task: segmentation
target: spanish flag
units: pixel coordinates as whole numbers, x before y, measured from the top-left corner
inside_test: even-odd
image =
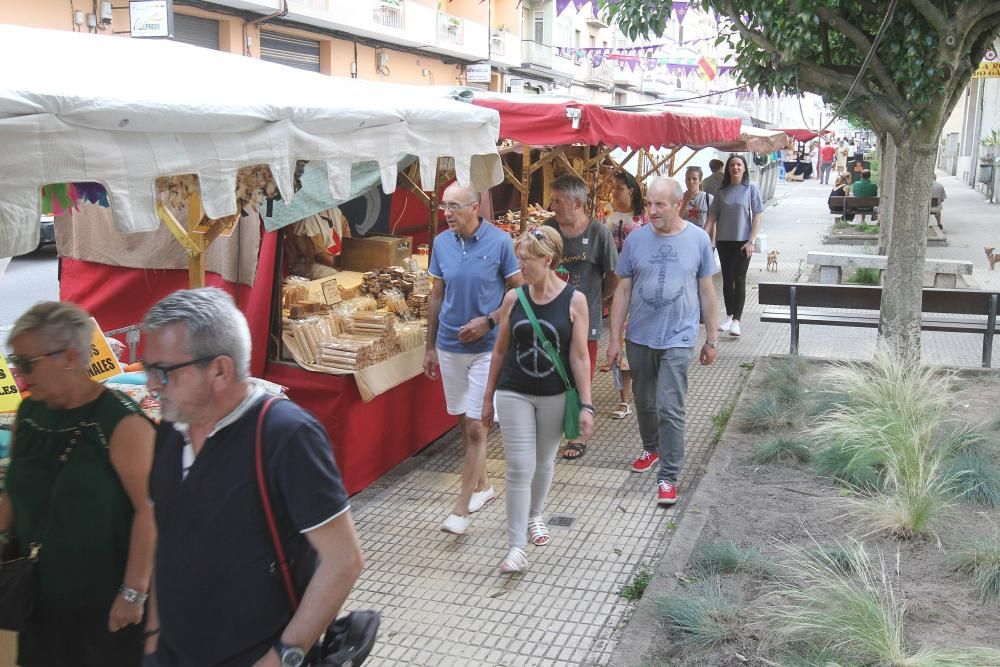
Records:
[[[700,56],[697,63],[698,69],[698,73],[701,78],[707,81],[713,81],[716,77],[717,74],[716,59],[709,59],[704,56]]]

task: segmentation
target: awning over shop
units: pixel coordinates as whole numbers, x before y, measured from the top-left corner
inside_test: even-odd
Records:
[[[789,136],[783,130],[771,130],[758,128],[750,126],[742,126],[739,139],[733,142],[717,142],[699,146],[688,144],[691,149],[714,148],[724,152],[745,152],[768,153],[785,148],[791,143]]]
[[[384,191],[395,189],[398,162],[412,156],[419,159],[423,183],[434,183],[438,157],[453,158],[458,181],[484,190],[503,178],[496,146],[500,123],[495,112],[446,98],[434,89],[335,78],[165,40],[148,41],[0,25],[0,61],[8,63],[0,84],[0,257],[29,252],[37,244],[41,185],[95,180],[107,186],[117,229],[122,232],[152,231],[160,225],[156,212],[155,178],[166,175],[198,174],[203,212],[213,220],[236,214],[236,175],[241,167],[266,163],[284,200],[293,200],[293,176],[297,159],[321,162],[326,166],[330,195],[338,200],[350,197],[352,166],[364,163],[377,166]]]
[[[700,117],[663,111],[647,112],[632,112],[607,109],[599,105],[566,100],[537,101],[528,99],[493,96],[482,96],[477,94],[472,102],[477,105],[497,110],[500,114],[500,137],[527,144],[548,146],[579,143],[627,148],[667,148],[686,145],[708,145],[718,142],[739,141],[741,122],[739,118]]]
[[[820,134],[808,129],[798,128],[796,129],[780,129],[779,131],[783,132],[792,137],[795,141],[802,142],[810,141],[820,135],[825,136],[831,133],[829,130],[824,130]]]

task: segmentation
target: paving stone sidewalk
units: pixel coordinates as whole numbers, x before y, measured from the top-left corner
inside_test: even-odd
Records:
[[[655,506],[655,473],[635,474],[627,469],[641,448],[634,415],[618,422],[609,418],[618,401],[608,372],[595,375],[594,398],[599,412],[594,436],[584,457],[576,462],[558,461],[546,511],[553,537],[548,547],[529,547],[530,570],[520,576],[500,575],[496,569],[505,552],[504,462],[499,430],[490,433],[488,469],[499,499],[475,515],[468,533],[460,537],[440,532],[437,525],[447,516],[458,490],[462,451],[458,434],[450,433],[391,472],[352,501],[368,565],[350,597],[349,608],[377,608],[384,614],[380,640],[368,664],[389,665],[609,665],[631,606],[617,594],[644,566],[657,564],[685,510],[684,496],[698,479],[711,454],[713,418],[733,402],[748,373],[747,366],[761,355],[788,353],[788,326],[760,323],[756,287],[759,281],[792,281],[801,276],[807,251],[818,249],[831,220],[825,205],[829,188],[813,181],[780,185],[764,217],[769,249],[780,250],[778,273],[765,271],[765,257],[755,254],[750,266],[743,337],[737,340],[723,335],[717,363],[708,368],[693,363],[689,378],[687,460],[679,485],[682,501],[669,511]],[[941,177],[948,193],[944,217],[949,246],[928,249],[928,256],[974,261],[973,282],[981,288],[1000,288],[1000,271],[989,271],[983,246],[1000,246],[1000,207],[985,204],[982,196],[950,177]],[[803,355],[844,359],[870,357],[875,344],[875,331],[804,326],[800,339]],[[971,335],[928,333],[924,335],[925,358],[932,363],[979,366],[982,339]],[[822,246],[829,250],[849,252],[857,246]]]

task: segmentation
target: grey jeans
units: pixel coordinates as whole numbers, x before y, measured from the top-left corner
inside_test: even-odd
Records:
[[[523,548],[527,545],[527,527],[529,519],[541,516],[554,473],[555,457],[562,436],[565,407],[565,392],[552,396],[535,396],[499,389],[496,393],[496,407],[499,419],[506,461],[506,486],[507,538],[509,546]]]
[[[644,450],[660,454],[658,480],[676,483],[683,463],[685,428],[685,400],[687,392],[687,375],[694,348],[671,348],[660,350],[627,341],[626,346],[631,371],[638,424]]]

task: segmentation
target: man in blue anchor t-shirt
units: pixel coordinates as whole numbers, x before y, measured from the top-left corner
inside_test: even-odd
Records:
[[[609,366],[621,357],[621,336],[627,315],[626,343],[643,451],[631,467],[635,473],[653,469],[658,459],[658,504],[668,506],[677,502],[676,486],[684,455],[685,412],[684,406],[687,390],[687,372],[698,336],[699,318],[705,323],[706,339],[699,356],[701,365],[713,364],[716,356],[716,296],[712,276],[717,272],[710,239],[704,230],[680,217],[684,191],[672,178],[657,178],[649,188],[647,198],[649,224],[635,231],[626,238],[616,271],[620,279],[615,293],[611,310],[611,329],[607,355]]]

